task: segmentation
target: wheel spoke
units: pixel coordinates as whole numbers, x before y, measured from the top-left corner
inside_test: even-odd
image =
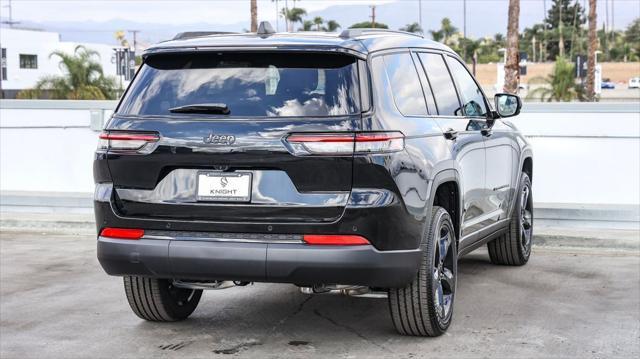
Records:
[[[447,255],[449,244],[450,238],[448,229],[440,238],[439,241],[439,253],[440,255],[439,262],[440,267],[445,260]]]
[[[444,316],[444,295],[442,285],[440,281],[438,281],[436,287],[434,298],[434,300],[436,308],[435,308],[439,316]]]
[[[449,269],[448,268],[444,268],[442,276],[442,279],[446,284],[450,292],[454,292],[455,284],[453,272]]]
[[[528,202],[529,193],[529,189],[528,187],[524,187],[521,200],[521,208],[524,209],[525,209]]]

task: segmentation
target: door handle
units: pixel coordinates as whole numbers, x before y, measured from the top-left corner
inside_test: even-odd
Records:
[[[458,135],[458,131],[454,130],[451,128],[447,129],[449,130],[444,131],[444,137],[448,140],[454,140],[456,139]]]

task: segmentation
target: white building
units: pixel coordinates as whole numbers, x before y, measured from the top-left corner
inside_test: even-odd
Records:
[[[51,52],[58,50],[72,54],[77,45],[82,45],[89,49],[97,51],[100,57],[95,59],[100,62],[106,76],[116,76],[116,65],[114,59],[114,46],[103,44],[67,42],[60,41],[60,34],[53,32],[3,27],[0,30],[0,44],[2,60],[0,89],[5,98],[15,98],[16,93],[21,90],[33,88],[39,79],[48,75],[62,75],[62,71],[59,66],[60,58],[56,56],[50,57]]]

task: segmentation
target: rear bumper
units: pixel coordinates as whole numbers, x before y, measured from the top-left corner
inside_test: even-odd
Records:
[[[137,275],[164,278],[210,280],[228,280],[285,283],[301,285],[328,284],[351,284],[378,287],[402,287],[413,279],[419,267],[421,256],[420,250],[379,251],[370,245],[356,246],[312,246],[300,243],[252,243],[149,239],[133,240],[122,240],[98,237],[97,251],[100,264],[109,275]]]

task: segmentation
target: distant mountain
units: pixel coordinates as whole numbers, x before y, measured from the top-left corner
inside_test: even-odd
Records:
[[[59,32],[63,41],[103,43],[117,45],[114,34],[118,30],[140,30],[138,37],[139,44],[144,47],[157,42],[171,38],[178,32],[204,30],[231,31],[244,31],[249,28],[248,13],[247,21],[228,25],[222,25],[214,23],[195,23],[187,25],[157,24],[117,19],[104,22],[85,21],[81,22],[58,22],[54,21],[40,22],[22,21],[19,26]],[[468,36],[477,38],[506,32],[508,1],[489,1],[469,0],[467,4],[467,19],[466,30]],[[463,1],[439,0],[422,0],[422,17],[425,30],[438,29],[442,18],[449,17],[460,31],[463,32]],[[409,23],[418,22],[418,1],[398,1],[376,6],[376,21],[384,23],[393,29],[397,29]],[[335,5],[320,11],[310,12],[306,18],[310,19],[319,16],[327,20],[335,20],[345,28],[357,22],[369,20],[370,9],[367,3],[360,5]],[[524,28],[542,21],[544,14],[544,1],[521,1],[520,27]],[[623,28],[640,15],[640,1],[616,1],[616,28]],[[603,10],[605,1],[599,0],[599,24],[604,21]],[[275,20],[272,13],[259,18],[271,21],[275,28]],[[280,19],[280,28],[284,31],[284,21]],[[132,43],[132,35],[128,33],[127,38]],[[304,1],[298,4],[304,8]],[[552,1],[547,1],[548,8]]]

